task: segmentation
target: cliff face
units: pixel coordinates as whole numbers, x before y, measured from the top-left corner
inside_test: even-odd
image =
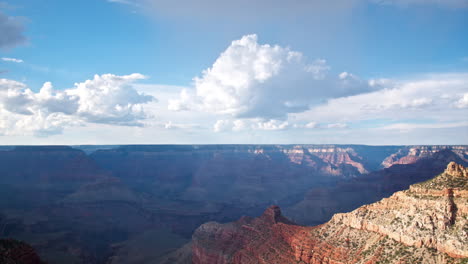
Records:
[[[193,235],[192,258],[193,263],[306,263],[310,264],[329,263],[376,263],[384,260],[388,263],[461,263],[464,258],[468,258],[468,170],[461,165],[450,163],[444,173],[428,181],[413,185],[408,190],[396,193],[390,197],[373,204],[363,206],[352,212],[335,215],[332,220],[323,225],[315,227],[305,227],[294,225],[282,216],[278,207],[269,207],[261,217],[255,219],[243,218],[235,223],[221,224],[211,222],[201,226]]]
[[[432,248],[438,252],[446,253],[454,257],[468,257],[468,179],[467,175],[468,169],[452,162],[448,166],[444,173],[429,181],[413,185],[408,190],[396,193],[390,197],[373,204],[364,206],[348,214],[338,214],[330,221],[331,225],[338,223],[357,229],[375,232],[387,236],[392,239],[408,246]]]

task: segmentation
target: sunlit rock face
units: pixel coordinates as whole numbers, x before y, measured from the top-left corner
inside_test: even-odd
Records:
[[[395,153],[386,158],[382,163],[382,166],[386,168],[396,164],[411,164],[421,159],[430,157],[439,152],[449,150],[456,154],[463,160],[467,162],[468,160],[468,146],[412,146],[410,147],[403,147]]]
[[[192,245],[193,263],[306,263],[310,264],[329,263],[377,263],[382,260],[391,263],[462,263],[468,256],[468,209],[467,205],[468,193],[468,180],[466,176],[467,168],[451,162],[443,173],[428,181],[412,185],[408,190],[398,192],[376,203],[365,205],[349,213],[337,214],[328,223],[315,227],[305,227],[296,225],[282,216],[278,206],[269,207],[260,218],[242,218],[235,223],[221,224],[213,222],[202,225],[193,235]]]

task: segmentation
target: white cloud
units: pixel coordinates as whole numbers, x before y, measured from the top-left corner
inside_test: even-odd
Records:
[[[467,108],[468,106],[468,93],[466,93],[456,102],[455,106],[459,108]]]
[[[320,125],[316,122],[310,122],[304,125],[306,126],[303,127],[311,129],[314,128],[318,128],[319,126]]]
[[[62,113],[48,113],[40,109],[36,110],[30,115],[23,115],[9,112],[3,109],[0,109],[0,135],[10,136],[23,135],[27,136],[31,135],[40,137],[44,137],[52,135],[61,134],[64,128],[71,126],[76,126],[81,124],[81,122],[73,116],[66,115]]]
[[[459,109],[467,106],[468,96],[468,74],[441,74],[424,76],[414,80],[390,81],[385,82],[386,88],[371,92],[357,95],[339,98],[331,99],[325,104],[317,106],[306,112],[295,114],[297,120],[305,122],[310,120],[322,122],[342,122],[381,119],[389,120],[414,119],[455,120],[466,120],[466,111]]]
[[[213,127],[214,132],[236,131],[259,130],[271,131],[278,130],[282,130],[286,129],[290,127],[289,121],[275,120],[274,119],[268,120],[264,120],[255,118],[253,119],[241,119],[229,120],[231,119],[223,120],[217,120]]]
[[[93,80],[88,80],[84,82],[75,84],[75,88],[66,90],[66,94],[79,97],[77,114],[88,122],[114,124],[119,125],[140,125],[138,121],[146,118],[142,105],[155,99],[152,96],[141,94],[136,91],[132,86],[134,82],[145,78],[145,76],[138,74],[119,76],[111,74],[105,74],[103,75],[95,75]]]
[[[258,122],[256,123],[254,128],[262,130],[283,130],[289,127],[289,123],[288,121],[274,120],[267,120],[269,121],[262,122]]]
[[[141,4],[136,1],[126,0],[107,0],[107,2],[112,3],[116,3],[121,4],[128,5],[136,7],[141,7]]]
[[[7,62],[21,63],[25,62],[21,59],[12,58],[4,57],[2,58],[1,59],[1,60]]]
[[[464,121],[460,121],[462,122],[442,123],[397,123],[381,127],[378,129],[391,130],[395,130],[404,131],[408,132],[417,129],[432,129],[453,128],[464,127],[468,126],[468,122]]]
[[[325,127],[332,129],[343,129],[348,127],[348,125],[344,123],[333,123],[329,124]]]
[[[213,130],[216,132],[222,132],[227,130],[231,130],[232,128],[232,122],[229,120],[217,120],[215,124],[214,125]]]
[[[169,122],[164,123],[164,125],[163,125],[165,129],[173,130],[176,129],[190,130],[191,129],[199,128],[200,126],[199,124],[181,123],[175,123],[171,121],[167,121]]]
[[[16,81],[5,79],[0,79],[0,134],[7,135],[32,135],[43,136],[61,133],[65,127],[83,124],[87,122],[129,126],[142,125],[141,121],[147,118],[142,106],[155,98],[139,93],[133,88],[132,83],[143,78],[142,74],[135,74],[123,76],[108,74],[100,75],[96,75],[93,80],[88,80],[82,83],[77,83],[74,88],[58,91],[54,90],[51,83],[47,82],[38,92],[34,92],[24,84]]]
[[[194,78],[194,89],[182,91],[179,99],[170,101],[169,108],[173,110],[184,110],[193,109],[220,114],[226,114],[239,118],[285,119],[287,114],[305,111],[311,106],[324,102],[326,99],[351,95],[369,91],[372,87],[352,74],[340,75],[340,78],[327,74],[330,68],[322,58],[308,64],[301,53],[277,45],[259,44],[256,35],[246,35],[239,40],[235,40],[218,58],[211,67],[203,72],[201,77]]]

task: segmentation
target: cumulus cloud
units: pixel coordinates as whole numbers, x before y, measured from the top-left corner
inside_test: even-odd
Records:
[[[373,87],[351,74],[346,73],[339,76],[333,76],[329,73],[330,67],[322,58],[308,63],[301,53],[277,45],[259,44],[256,35],[247,35],[234,42],[221,54],[211,67],[203,72],[201,77],[194,78],[194,89],[182,91],[179,99],[171,101],[169,106],[170,110],[182,110],[195,109],[214,113],[231,115],[238,118],[285,119],[288,113],[302,112],[317,104],[322,103],[331,98],[353,95],[371,90]]]
[[[7,62],[21,63],[25,62],[21,59],[12,58],[4,57],[2,58],[1,59],[1,60]]]
[[[94,79],[75,84],[74,88],[56,91],[50,82],[45,83],[38,92],[34,92],[21,82],[5,79],[0,79],[0,134],[8,135],[19,134],[44,136],[61,133],[64,127],[82,124],[88,122],[130,126],[141,125],[140,121],[147,118],[142,105],[153,100],[153,97],[139,93],[133,88],[132,83],[145,77],[140,74],[135,74],[123,76],[106,74],[94,76]]]
[[[81,122],[73,116],[69,116],[61,113],[49,113],[40,109],[35,110],[31,115],[23,115],[10,112],[4,109],[0,109],[0,135],[10,136],[17,135],[32,135],[40,137],[44,137],[57,134],[61,134],[65,128],[73,125],[75,126],[81,124]]]
[[[76,114],[88,121],[88,122],[114,124],[119,125],[139,125],[138,121],[146,118],[142,105],[155,99],[151,96],[142,94],[137,92],[132,86],[134,82],[145,78],[145,76],[138,74],[134,74],[123,76],[119,76],[111,74],[105,74],[103,75],[95,75],[93,79],[80,83],[76,83],[74,89],[70,89],[66,91],[67,94],[78,98],[79,107]]]
[[[20,20],[17,18],[9,16],[0,11],[0,48],[10,48],[22,44],[26,41],[24,34],[24,27]]]

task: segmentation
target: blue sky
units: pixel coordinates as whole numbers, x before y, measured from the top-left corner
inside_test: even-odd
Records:
[[[276,0],[245,1],[207,0],[198,1],[130,0],[33,1],[29,0],[4,1],[0,2],[0,29],[5,32],[0,48],[0,93],[0,111],[0,144],[219,143],[351,143],[376,144],[466,144],[468,140],[468,0],[390,0],[386,1],[368,0],[296,1],[292,3]],[[47,81],[53,88],[39,92]]]

